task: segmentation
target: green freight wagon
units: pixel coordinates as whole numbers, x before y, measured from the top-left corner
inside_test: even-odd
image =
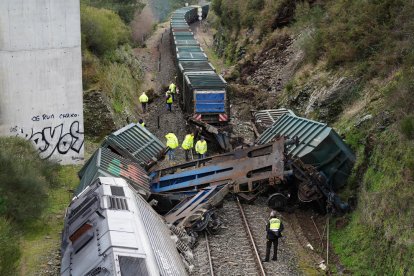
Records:
[[[287,113],[282,116],[256,140],[256,144],[260,145],[268,143],[278,136],[285,136],[291,139],[297,137],[299,143],[288,146],[288,153],[295,157],[299,158],[306,164],[312,165],[325,175],[329,183],[335,191],[346,184],[347,179],[350,174],[355,161],[355,156],[351,150],[333,129],[322,123],[299,117]]]

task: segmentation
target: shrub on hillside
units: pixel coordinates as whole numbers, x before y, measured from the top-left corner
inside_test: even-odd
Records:
[[[17,275],[16,270],[19,258],[20,258],[19,237],[13,230],[9,222],[4,218],[0,216],[0,249],[1,247],[0,254],[0,275]]]
[[[116,49],[120,45],[127,43],[130,38],[130,31],[129,29],[117,14],[112,11],[104,9],[99,9],[94,7],[82,6],[81,9],[81,28],[86,48],[98,55],[101,56]]]
[[[380,73],[389,71],[403,62],[408,51],[412,48],[408,42],[411,36],[405,35],[413,32],[413,25],[405,23],[414,16],[414,5],[411,1],[393,0],[363,1],[349,0],[329,1],[325,5],[315,4],[311,6],[305,3],[297,6],[295,19],[298,29],[302,32],[305,28],[310,34],[304,43],[305,52],[310,56],[310,60],[314,62],[325,56],[329,67],[333,67],[346,64],[359,63],[363,61],[367,61],[376,69],[372,72]]]
[[[82,0],[82,3],[98,8],[102,8],[106,9],[111,10],[118,14],[122,20],[126,23],[130,23],[134,18],[135,12],[142,10],[145,5],[139,0]]]
[[[135,94],[138,98],[138,90],[139,82],[136,80],[134,78],[131,71],[126,64],[116,63],[109,63],[109,64],[101,68],[100,77],[99,81],[101,88],[109,99],[110,99],[113,110],[117,113],[122,113],[127,106],[134,100],[132,98]]]
[[[52,186],[56,185],[56,169],[57,165],[47,161],[41,160],[30,142],[19,138],[2,137],[0,141],[0,216],[4,216],[18,223],[24,223],[32,220],[40,216],[47,203],[47,189]]]
[[[414,117],[411,116],[403,119],[400,124],[400,127],[402,132],[406,137],[408,139],[414,139]]]

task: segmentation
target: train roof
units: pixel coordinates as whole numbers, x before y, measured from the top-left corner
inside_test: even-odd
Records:
[[[193,72],[189,72],[184,74],[188,84],[193,88],[198,90],[209,89],[225,89],[227,85],[226,81],[219,75],[213,71],[209,73],[205,72],[199,72],[197,73]]]
[[[202,52],[180,52],[182,53],[177,53],[177,57],[178,61],[190,60],[203,61],[203,60],[206,61],[208,60],[208,58],[206,54]]]
[[[180,71],[182,72],[201,71],[215,71],[215,69],[213,65],[210,62],[206,61],[180,61],[178,65]]]
[[[194,45],[199,45],[199,43],[196,39],[192,38],[194,39],[184,39],[178,38],[180,39],[175,39],[174,41],[174,45],[177,46]]]
[[[178,46],[176,47],[176,51],[177,53],[192,52],[204,52],[202,48],[198,46],[195,46],[192,45],[188,46]]]

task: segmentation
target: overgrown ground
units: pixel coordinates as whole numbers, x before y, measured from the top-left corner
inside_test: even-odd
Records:
[[[59,184],[54,188],[48,191],[48,195],[47,206],[42,215],[38,220],[30,224],[25,228],[21,242],[21,246],[22,254],[19,267],[19,275],[56,275],[60,273],[59,267],[60,263],[60,241],[63,228],[64,217],[65,211],[73,195],[73,191],[79,183],[77,176],[77,172],[81,166],[63,166],[59,168],[57,183]]]

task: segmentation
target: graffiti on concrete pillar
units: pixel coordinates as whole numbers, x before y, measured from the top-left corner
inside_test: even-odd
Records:
[[[16,136],[19,136],[31,141],[39,152],[42,159],[47,159],[51,157],[54,153],[58,153],[62,155],[68,154],[72,151],[79,153],[84,143],[84,133],[80,130],[80,121],[73,121],[67,131],[64,131],[64,123],[54,127],[45,127],[40,130],[36,130],[36,131],[32,128],[30,133],[26,133],[23,129],[18,128],[18,126],[10,128],[10,133],[16,133]]]

